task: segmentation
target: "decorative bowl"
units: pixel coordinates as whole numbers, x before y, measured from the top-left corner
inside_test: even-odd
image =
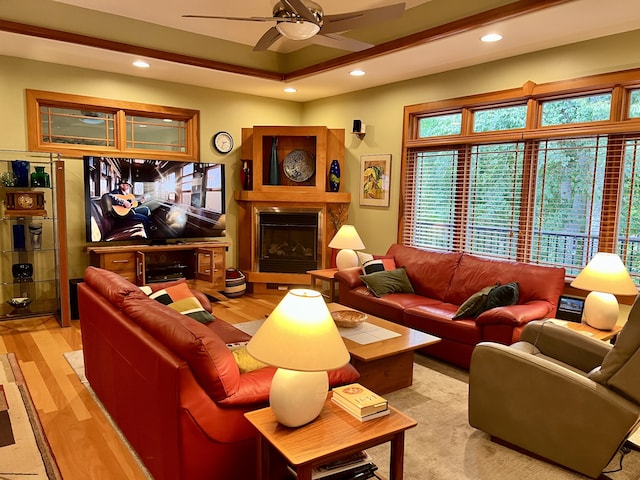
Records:
[[[303,182],[312,177],[315,171],[315,163],[311,154],[303,150],[292,150],[286,157],[283,163],[283,170],[287,178],[295,182]]]
[[[364,313],[351,310],[339,310],[331,313],[335,323],[339,327],[352,328],[362,323],[367,319],[367,315]]]
[[[30,304],[32,300],[30,298],[26,297],[15,297],[8,300],[7,301],[8,304],[16,308],[22,308],[26,307]]]

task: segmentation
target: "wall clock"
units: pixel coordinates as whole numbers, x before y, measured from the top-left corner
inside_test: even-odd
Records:
[[[44,208],[44,193],[36,191],[11,191],[6,193],[6,205],[5,216],[46,216],[46,211]]]
[[[233,137],[229,133],[224,131],[220,131],[213,136],[212,142],[214,147],[219,153],[226,154],[230,152],[233,148],[234,144]]]

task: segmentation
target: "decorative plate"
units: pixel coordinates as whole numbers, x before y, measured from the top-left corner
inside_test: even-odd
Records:
[[[14,307],[19,308],[23,308],[27,306],[31,303],[31,299],[27,297],[15,297],[8,300],[7,301],[8,304]]]
[[[332,316],[335,322],[338,327],[344,327],[351,328],[356,326],[362,323],[367,319],[367,315],[364,313],[351,310],[339,310],[331,313]]]
[[[283,169],[286,177],[295,182],[303,182],[309,179],[314,174],[315,168],[315,163],[311,154],[303,150],[292,150],[286,157],[283,163]]]

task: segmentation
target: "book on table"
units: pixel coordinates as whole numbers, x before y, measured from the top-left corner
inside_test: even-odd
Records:
[[[390,411],[387,407],[385,410],[365,415],[362,415],[352,410],[350,406],[345,402],[341,400],[338,396],[333,396],[332,401],[341,407],[345,411],[360,421],[365,422],[371,420],[388,415],[389,415]]]
[[[388,404],[387,400],[358,383],[332,388],[332,398],[340,405],[359,416],[365,416],[388,410]]]
[[[371,458],[366,451],[360,451],[344,457],[332,462],[312,468],[312,480],[347,480],[355,478],[362,480],[373,477],[375,472],[378,468],[373,462]],[[295,469],[289,466],[289,471],[296,477]]]

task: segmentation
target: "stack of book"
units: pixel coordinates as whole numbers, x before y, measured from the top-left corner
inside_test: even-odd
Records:
[[[374,477],[374,473],[378,468],[373,462],[371,458],[366,451],[361,451],[335,461],[313,468],[312,475],[312,480],[364,480]],[[297,479],[295,469],[289,467],[290,473]]]
[[[332,391],[332,401],[341,407],[356,418],[363,422],[384,416],[389,414],[388,404],[387,400],[358,383],[348,385],[334,388]]]

